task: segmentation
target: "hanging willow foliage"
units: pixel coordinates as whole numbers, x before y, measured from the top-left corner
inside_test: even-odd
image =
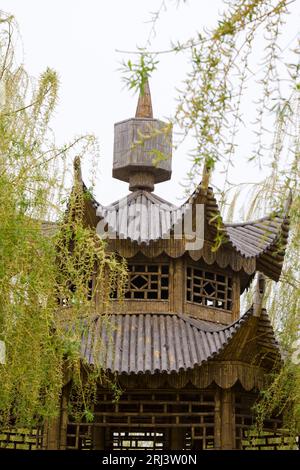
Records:
[[[290,191],[294,195],[289,213],[290,217],[290,235],[282,273],[278,284],[269,281],[266,296],[266,308],[271,319],[281,346],[284,360],[281,370],[271,373],[269,379],[269,385],[261,394],[260,399],[254,407],[257,415],[256,430],[260,432],[265,419],[275,414],[284,416],[284,428],[290,438],[290,446],[294,448],[295,439],[300,433],[300,318],[300,180],[300,92],[297,83],[299,66],[295,66],[296,75],[292,76],[295,81],[295,85],[290,97],[277,111],[277,124],[272,145],[273,151],[273,162],[271,174],[261,183],[251,189],[252,203],[247,215],[260,214],[262,210],[273,210],[279,207],[284,207]],[[298,48],[295,52],[299,55]],[[281,164],[284,159],[285,165]]]
[[[70,150],[79,152],[82,156],[95,148],[95,140],[91,135],[80,138],[62,148],[57,148],[49,126],[49,122],[57,101],[58,81],[56,73],[48,68],[35,86],[22,67],[16,65],[12,43],[16,25],[13,18],[1,13],[0,20],[0,250],[0,335],[1,345],[5,344],[5,355],[0,366],[0,425],[2,429],[10,426],[29,427],[55,416],[58,412],[62,387],[67,377],[72,379],[72,391],[81,412],[90,417],[91,402],[96,381],[103,377],[99,355],[95,358],[95,366],[92,371],[86,367],[83,376],[80,358],[80,338],[90,326],[95,315],[94,291],[99,291],[101,313],[109,310],[110,291],[118,284],[121,291],[126,275],[125,265],[105,252],[105,245],[83,219],[83,209],[86,198],[90,197],[76,177],[70,197],[65,189],[68,185],[67,169]],[[61,214],[59,206],[63,209],[62,199],[68,197],[68,209]],[[92,274],[95,289],[88,294]]]
[[[264,390],[256,407],[257,415],[257,430],[261,429],[264,419],[274,413],[284,412],[284,425],[292,437],[300,434],[300,396],[299,345],[299,290],[300,246],[299,217],[300,209],[299,192],[300,170],[300,122],[299,41],[291,59],[285,60],[282,54],[287,48],[280,48],[280,37],[295,0],[224,0],[226,10],[220,17],[216,27],[199,33],[184,43],[172,44],[169,50],[151,51],[151,41],[147,41],[147,47],[136,51],[121,51],[139,59],[123,63],[123,73],[130,88],[140,89],[150,71],[155,70],[164,54],[183,53],[190,59],[190,69],[179,94],[177,110],[171,124],[180,128],[184,138],[191,133],[196,141],[192,167],[188,175],[188,191],[202,179],[202,186],[206,187],[213,178],[215,169],[223,171],[223,187],[219,189],[220,208],[230,221],[234,217],[238,203],[242,199],[244,207],[251,208],[245,212],[245,218],[261,216],[284,206],[290,190],[294,196],[290,212],[290,238],[282,275],[278,284],[269,282],[267,308],[279,338],[285,359],[282,371],[271,374],[269,387]],[[235,165],[243,172],[248,169],[242,165],[257,164],[258,174],[262,166],[269,174],[262,182],[237,185],[231,182],[231,170]],[[247,88],[248,81],[257,79],[251,67],[257,65],[255,54],[261,54],[255,92],[256,112],[252,122],[246,122],[243,114],[249,107]],[[238,157],[245,152],[240,132],[242,128],[249,128],[256,137],[252,150],[248,152],[248,162],[239,162]],[[153,16],[151,31],[155,31],[162,9]],[[222,241],[222,232],[216,237],[216,250]],[[297,31],[292,32],[297,39]],[[167,1],[162,4],[167,8]]]

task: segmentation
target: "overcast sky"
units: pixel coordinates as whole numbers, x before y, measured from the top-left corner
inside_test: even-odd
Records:
[[[30,75],[37,77],[48,67],[54,68],[58,73],[60,81],[59,102],[52,125],[59,143],[70,141],[76,134],[93,133],[99,138],[101,157],[99,178],[96,190],[96,198],[103,203],[109,203],[126,194],[129,185],[112,179],[111,175],[113,151],[113,126],[115,122],[134,116],[137,98],[124,87],[119,69],[123,56],[115,51],[118,49],[135,50],[137,46],[144,46],[151,30],[150,13],[159,9],[162,0],[109,0],[105,1],[93,0],[1,0],[1,10],[14,14],[19,25],[23,48],[20,57]],[[217,24],[218,12],[223,10],[223,0],[212,0],[208,1],[190,0],[177,9],[175,1],[167,1],[168,11],[162,13],[152,47],[156,49],[168,48],[171,40],[186,40],[196,31]],[[154,114],[158,118],[170,117],[176,106],[176,91],[188,70],[187,60],[182,56],[164,55],[157,71],[150,82]],[[181,183],[190,166],[187,156],[189,141],[173,154],[173,172],[172,181],[155,186],[157,193],[174,203],[183,192]],[[256,168],[245,168],[245,163],[241,161],[236,171],[236,178],[245,181],[254,177],[259,178]],[[290,31],[286,31],[286,42],[293,41],[300,17],[300,0],[296,0],[297,6],[294,10]],[[255,81],[252,85],[252,93],[255,98]]]

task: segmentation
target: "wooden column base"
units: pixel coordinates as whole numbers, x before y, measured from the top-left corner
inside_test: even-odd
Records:
[[[170,450],[184,450],[185,433],[185,429],[181,428],[172,428],[170,429],[169,440],[169,446]]]
[[[105,429],[101,427],[94,426],[93,429],[93,437],[92,435],[93,443],[93,450],[104,450],[105,448]]]

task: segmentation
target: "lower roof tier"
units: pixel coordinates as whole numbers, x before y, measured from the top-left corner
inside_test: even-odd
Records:
[[[264,310],[260,316],[256,318],[251,307],[239,320],[228,326],[196,319],[189,316],[176,313],[172,314],[115,314],[97,317],[88,332],[82,339],[82,357],[91,365],[99,362],[107,372],[120,375],[159,374],[173,374],[190,371],[205,364],[215,361],[225,361],[242,362],[271,369],[276,361],[280,361],[280,352],[267,314]]]

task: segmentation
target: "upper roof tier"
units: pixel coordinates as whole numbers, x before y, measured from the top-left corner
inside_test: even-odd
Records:
[[[227,224],[223,222],[212,188],[202,194],[201,183],[187,202],[178,207],[145,190],[138,190],[118,201],[108,206],[102,206],[94,200],[94,207],[108,238],[115,239],[114,247],[122,256],[130,257],[139,252],[149,255],[156,256],[164,252],[172,257],[180,257],[187,251],[195,261],[202,257],[207,264],[216,262],[222,267],[230,266],[233,270],[238,271],[242,268],[249,274],[253,274],[257,270],[263,272],[272,279],[278,281],[281,271],[288,237],[289,225],[289,201],[283,211],[274,212],[260,219],[236,224]],[[203,247],[197,250],[186,249],[186,240],[184,236],[185,219],[197,204],[203,204],[204,223],[207,228],[204,237],[205,241]],[[213,241],[219,233],[222,237],[220,249],[212,251]],[[178,226],[181,226],[183,238],[177,240]],[[127,241],[125,245],[120,241]],[[209,237],[207,231],[211,232]]]

